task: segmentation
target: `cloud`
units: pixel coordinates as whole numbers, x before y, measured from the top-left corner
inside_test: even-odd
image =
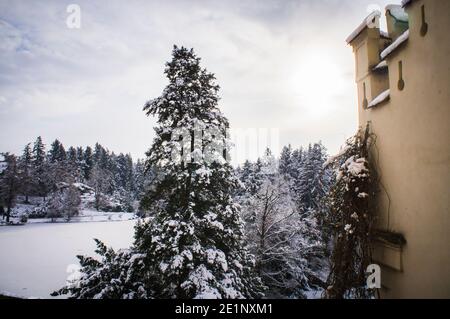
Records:
[[[21,32],[6,21],[0,20],[0,38],[3,40],[0,44],[0,52],[7,52],[16,51],[21,45],[23,41]]]
[[[141,157],[152,142],[154,120],[145,117],[141,109],[145,101],[160,94],[166,82],[163,74],[164,64],[169,58],[173,43],[195,48],[204,66],[216,74],[221,88],[221,108],[229,118],[233,127],[276,127],[280,129],[281,144],[291,143],[296,146],[321,139],[331,152],[337,150],[341,142],[356,129],[356,94],[353,79],[353,54],[343,41],[366,14],[365,9],[372,1],[329,0],[315,1],[160,1],[77,1],[81,8],[82,29],[67,29],[66,24],[68,1],[12,1],[2,0],[0,4],[0,144],[0,150],[19,152],[26,143],[41,135],[50,143],[52,139],[58,138],[68,145],[91,145],[98,141],[116,152],[130,152],[136,157]]]

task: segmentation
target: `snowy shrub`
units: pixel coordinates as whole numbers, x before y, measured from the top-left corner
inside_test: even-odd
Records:
[[[20,222],[23,223],[27,223],[28,222],[28,218],[27,215],[22,215],[20,218]]]
[[[64,208],[64,199],[63,190],[57,190],[57,191],[53,193],[49,200],[47,208],[47,212],[46,217],[51,219],[53,222],[57,218],[62,216],[62,212]]]
[[[78,215],[79,213],[79,207],[81,203],[81,200],[80,195],[77,189],[72,185],[71,184],[64,192],[64,201],[63,199],[64,208],[62,213],[65,219],[68,221],[74,216]]]
[[[66,221],[70,221],[71,218],[79,214],[79,207],[81,203],[81,199],[77,188],[72,185],[61,185],[59,189],[53,192],[48,203],[46,217],[51,218],[53,222],[57,217],[64,217]]]
[[[32,211],[29,213],[28,217],[31,218],[43,218],[47,217],[48,211],[48,207],[46,202],[42,203],[41,202],[38,206],[34,207]]]
[[[69,298],[86,299],[143,299],[148,298],[145,281],[146,279],[144,267],[143,255],[134,253],[130,250],[124,249],[117,251],[106,247],[100,240],[95,239],[97,246],[96,253],[100,255],[100,260],[91,257],[77,256],[81,266],[81,276],[62,289],[52,293],[52,296],[68,294]]]

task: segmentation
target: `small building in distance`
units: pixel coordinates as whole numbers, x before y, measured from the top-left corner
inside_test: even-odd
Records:
[[[404,0],[401,5],[386,6],[387,33],[379,30],[380,12],[375,12],[368,16],[347,39],[347,43],[352,46],[355,58],[359,124],[363,128],[368,121],[377,140],[370,154],[380,176],[380,189],[377,200],[377,235],[374,241],[374,262],[381,265],[381,298],[450,298],[450,0]]]

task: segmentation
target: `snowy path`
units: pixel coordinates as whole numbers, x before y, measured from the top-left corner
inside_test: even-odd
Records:
[[[49,298],[51,292],[63,286],[67,277],[71,273],[67,272],[69,265],[77,263],[76,255],[81,254],[94,255],[95,246],[93,238],[97,238],[116,249],[129,247],[133,240],[133,230],[136,220],[107,222],[68,223],[54,224],[30,224],[23,226],[8,226],[0,227],[0,293],[9,293],[20,296],[28,297]]]

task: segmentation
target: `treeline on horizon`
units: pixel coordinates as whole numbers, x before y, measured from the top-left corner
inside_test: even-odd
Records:
[[[101,194],[111,196],[121,203],[121,210],[131,212],[136,210],[136,204],[144,188],[145,180],[145,163],[140,158],[134,163],[131,154],[115,154],[97,142],[94,147],[76,147],[70,146],[67,150],[61,142],[57,139],[52,142],[48,150],[40,135],[34,142],[26,144],[21,155],[17,156],[13,154],[3,153],[4,161],[8,168],[4,171],[4,179],[8,179],[9,188],[2,193],[10,193],[2,195],[4,205],[9,211],[14,205],[16,195],[22,195],[25,203],[29,203],[29,198],[39,196],[46,200],[48,196],[58,190],[62,184],[68,184],[81,183],[90,186],[98,196],[96,206],[97,210],[102,210],[100,198]]]
[[[94,147],[72,147],[66,148],[57,138],[51,143],[48,150],[42,138],[38,136],[33,143],[28,143],[24,146],[22,154],[18,156],[10,153],[2,153],[4,157],[3,163],[8,165],[13,172],[11,177],[15,180],[8,183],[12,189],[3,191],[9,194],[3,196],[2,204],[8,211],[14,206],[17,195],[23,195],[23,203],[29,203],[29,198],[39,196],[45,201],[50,195],[59,189],[61,183],[66,184],[82,183],[91,187],[99,197],[103,194],[113,196],[121,205],[121,210],[130,212],[137,211],[146,187],[150,185],[154,175],[152,170],[146,169],[145,160],[141,159],[134,161],[131,155],[122,153],[116,154],[97,142]],[[253,195],[261,184],[268,167],[267,161],[271,161],[269,169],[278,171],[290,179],[293,190],[298,194],[297,203],[302,203],[303,208],[308,207],[318,208],[318,199],[324,195],[327,185],[316,185],[312,188],[310,183],[320,181],[322,172],[321,166],[327,157],[325,147],[320,142],[312,144],[305,148],[292,149],[291,145],[284,146],[278,160],[268,148],[262,157],[253,162],[247,160],[241,165],[235,168],[235,173],[244,186],[238,189],[236,195],[242,195],[246,193]],[[100,198],[97,198],[96,210],[111,210],[111,207],[102,207]]]

